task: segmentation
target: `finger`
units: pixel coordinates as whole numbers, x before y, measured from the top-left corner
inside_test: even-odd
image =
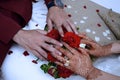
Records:
[[[63,44],[56,40],[49,37],[45,37],[45,41],[54,45],[59,46],[63,46]]]
[[[35,46],[33,47],[27,47],[28,51],[32,52],[33,54],[34,55],[40,59],[43,60],[47,60],[36,50]]]
[[[81,43],[88,44],[92,46],[94,44],[96,44],[92,41],[90,41],[85,39],[81,39]]]
[[[90,41],[95,41],[93,40],[87,36],[86,37],[86,33],[85,32],[77,34],[82,38]]]
[[[74,32],[76,33],[74,34],[78,34],[78,32],[76,28],[76,27],[71,20],[67,20],[67,21],[71,27],[73,31]]]
[[[53,55],[53,57],[54,57],[59,61],[63,63],[67,62],[65,61],[67,60],[63,57],[58,55]]]
[[[56,25],[60,35],[63,37],[64,35],[63,28],[62,30],[62,25]]]
[[[51,45],[50,45],[46,43],[45,43],[41,45],[41,47],[48,51],[49,51],[55,55],[56,54],[61,55],[63,53],[60,52]]]
[[[84,33],[79,33],[78,36],[82,38],[86,39],[86,34]]]
[[[45,58],[47,58],[47,53],[44,49],[40,48],[36,50]]]
[[[68,45],[67,43],[63,42],[62,42],[67,49],[73,54],[75,55],[79,52],[78,51]]]
[[[36,31],[42,34],[46,34],[48,33],[44,30],[37,29]]]
[[[86,36],[86,32],[82,32],[77,35],[82,35]]]
[[[73,55],[67,50],[64,49],[56,46],[55,48],[57,49],[63,54],[70,59]]]
[[[82,54],[84,54],[88,56],[88,54],[86,50],[81,48],[78,48],[78,50],[80,50]]]
[[[55,63],[58,65],[63,66],[64,68],[64,64],[60,62],[56,61]]]
[[[64,25],[64,29],[65,27],[68,32],[73,32],[70,26],[67,22],[64,22],[63,27]]]
[[[42,56],[35,50],[31,50],[32,53],[41,60],[47,60]]]
[[[53,25],[51,20],[48,18],[47,21],[48,28],[48,32],[49,32],[53,29]]]
[[[86,33],[80,33],[78,35],[82,38],[90,41],[94,41],[92,39],[86,36]]]
[[[71,67],[72,66],[67,66],[63,65],[66,63],[62,63],[57,61],[55,62],[58,66],[59,65],[63,67],[67,67],[65,68],[72,70]]]

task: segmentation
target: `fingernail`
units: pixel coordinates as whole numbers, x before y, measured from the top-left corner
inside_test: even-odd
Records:
[[[62,46],[64,45],[60,43],[60,46]]]
[[[57,53],[61,56],[63,54],[60,52]]]
[[[62,37],[65,37],[63,36],[65,35],[61,34]]]
[[[51,30],[48,30],[49,33]]]

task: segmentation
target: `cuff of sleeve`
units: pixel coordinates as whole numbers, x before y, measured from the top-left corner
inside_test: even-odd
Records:
[[[48,9],[54,6],[56,6],[54,2],[54,0],[49,0],[49,3],[47,0],[46,4]]]

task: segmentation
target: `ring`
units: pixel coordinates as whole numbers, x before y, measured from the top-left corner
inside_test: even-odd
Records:
[[[70,62],[69,60],[66,60],[66,64],[65,62],[64,66],[69,66]]]

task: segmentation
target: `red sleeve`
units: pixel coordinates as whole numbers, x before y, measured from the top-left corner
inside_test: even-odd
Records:
[[[47,5],[48,3],[52,1],[53,0],[45,0],[45,4]]]
[[[21,27],[19,24],[9,17],[6,16],[1,13],[0,14],[0,41],[2,41],[2,42],[7,44],[11,39],[12,41],[13,36],[18,32],[19,29],[20,31]]]

